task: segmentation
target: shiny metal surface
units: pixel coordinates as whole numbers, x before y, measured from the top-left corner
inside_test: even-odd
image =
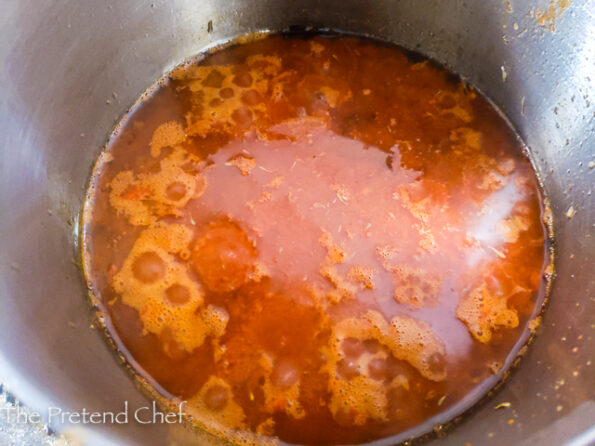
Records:
[[[508,383],[445,436],[431,441],[431,445],[525,445],[594,444],[595,432],[594,298],[595,242],[593,186],[595,171],[595,8],[592,0],[498,0],[400,0],[254,1],[244,0],[66,1],[2,0],[0,11],[0,296],[0,379],[28,406],[45,414],[49,405],[69,410],[120,411],[126,399],[132,409],[147,404],[98,331],[91,328],[92,319],[76,262],[76,220],[92,163],[115,122],[147,87],[175,64],[213,44],[257,30],[281,30],[293,25],[325,27],[391,40],[432,57],[468,79],[500,107],[529,146],[552,204],[557,242],[557,275],[539,336]],[[53,428],[75,434],[87,444],[155,444],[197,442],[196,437],[179,426],[154,424],[68,425],[53,424]],[[508,409],[493,410],[503,400],[512,403]]]

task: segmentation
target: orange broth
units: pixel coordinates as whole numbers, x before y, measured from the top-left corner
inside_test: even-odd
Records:
[[[272,437],[288,443],[327,444],[356,444],[397,435],[451,410],[467,396],[480,392],[517,350],[528,323],[538,313],[547,254],[537,178],[517,138],[506,122],[484,98],[446,70],[392,46],[357,38],[276,36],[229,47],[173,70],[159,86],[133,109],[110,140],[95,169],[86,206],[83,237],[86,274],[109,319],[110,335],[121,343],[123,352],[169,397],[187,400],[186,411],[199,426],[233,439],[248,437],[258,444]]]

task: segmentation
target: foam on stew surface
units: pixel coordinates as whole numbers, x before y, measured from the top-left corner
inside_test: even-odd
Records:
[[[298,37],[276,36],[223,49],[198,61],[174,69],[153,93],[135,107],[111,139],[93,174],[84,225],[84,254],[87,277],[109,316],[111,333],[142,372],[151,377],[167,398],[187,400],[186,411],[198,425],[231,438],[276,439],[293,444],[361,443],[401,433],[453,407],[501,369],[535,311],[545,258],[545,235],[537,179],[520,143],[505,121],[484,98],[447,71],[427,61],[414,60],[398,48],[353,38]]]

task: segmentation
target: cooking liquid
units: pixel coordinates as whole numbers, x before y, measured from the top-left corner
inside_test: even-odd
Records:
[[[111,335],[124,345],[126,352],[168,395],[188,401],[186,408],[197,424],[234,439],[276,437],[285,442],[314,444],[360,443],[401,433],[447,410],[499,373],[535,312],[546,254],[537,179],[513,132],[486,100],[445,70],[393,47],[361,39],[278,36],[223,49],[198,62],[179,67],[130,113],[101,156],[92,179],[84,220],[84,257],[87,277],[109,316]]]

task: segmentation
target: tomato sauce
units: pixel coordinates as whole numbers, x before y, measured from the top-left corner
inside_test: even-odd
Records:
[[[501,370],[536,313],[546,260],[545,233],[537,179],[517,137],[496,110],[476,91],[442,68],[392,46],[357,38],[276,36],[229,47],[175,69],[124,120],[102,154],[94,171],[84,216],[84,262],[89,283],[109,316],[108,328],[131,360],[169,397],[187,400],[186,411],[199,426],[233,439],[249,438],[258,443],[274,437],[284,442],[313,444],[362,443],[399,434],[455,407]]]

